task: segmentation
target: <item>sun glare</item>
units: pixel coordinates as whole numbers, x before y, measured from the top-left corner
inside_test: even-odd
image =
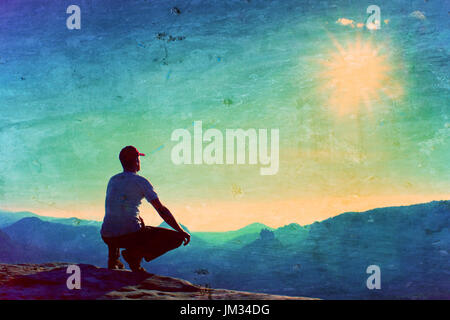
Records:
[[[329,104],[340,114],[349,114],[357,111],[359,107],[363,105],[370,111],[372,110],[371,101],[377,100],[382,92],[392,97],[389,73],[391,69],[388,63],[386,56],[380,53],[380,49],[375,47],[369,42],[364,42],[358,39],[353,43],[343,46],[333,39],[336,49],[331,52],[326,60],[320,61],[325,68],[321,74],[325,90],[330,96]]]

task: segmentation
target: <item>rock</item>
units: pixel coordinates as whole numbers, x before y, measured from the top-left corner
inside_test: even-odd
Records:
[[[81,271],[81,289],[68,290],[66,283],[71,274],[66,272],[70,263],[48,263],[44,264],[0,264],[0,300],[32,299],[37,300],[44,299],[48,300],[97,299],[170,299],[174,300],[189,299],[235,300],[239,299],[254,300],[273,300],[280,299],[309,300],[309,298],[284,296],[219,289],[213,289],[195,285],[185,280],[152,274],[137,274],[127,270],[110,270],[86,264],[78,264]]]

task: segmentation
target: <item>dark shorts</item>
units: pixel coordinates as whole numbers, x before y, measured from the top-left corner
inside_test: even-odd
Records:
[[[121,236],[115,237],[102,237],[103,241],[107,244],[110,252],[109,257],[111,259],[118,258],[120,254],[119,252],[119,248],[124,248],[130,251],[134,255],[143,257],[147,262],[167,252],[180,246],[184,239],[182,234],[176,231],[165,228],[159,227],[146,226],[139,231]]]

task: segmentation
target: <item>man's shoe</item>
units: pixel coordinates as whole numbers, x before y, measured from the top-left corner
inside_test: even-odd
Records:
[[[133,272],[138,272],[141,268],[140,263],[142,258],[136,257],[131,256],[128,250],[123,250],[122,253],[122,255],[124,259],[128,264],[130,268]]]

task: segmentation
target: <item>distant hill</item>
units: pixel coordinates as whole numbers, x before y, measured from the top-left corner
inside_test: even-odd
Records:
[[[58,223],[43,221],[36,217],[28,217],[22,219],[11,225],[2,229],[3,233],[7,235],[12,241],[23,248],[28,251],[32,248],[37,248],[41,253],[39,261],[71,261],[105,263],[106,259],[106,246],[101,239],[99,231],[99,227],[93,226],[78,225],[76,226]]]
[[[253,223],[240,229],[232,231],[220,232],[196,232],[195,235],[206,242],[211,243],[215,245],[219,245],[224,244],[228,242],[232,242],[236,244],[241,244],[248,243],[255,240],[259,237],[259,233],[264,229],[272,230],[274,229],[260,223]]]
[[[83,219],[79,219],[75,217],[67,218],[60,218],[45,216],[38,215],[34,213],[25,211],[21,212],[14,212],[4,211],[0,210],[0,229],[8,226],[26,217],[34,217],[38,218],[43,221],[53,222],[58,223],[69,225],[80,226],[101,226],[102,221],[87,220]]]
[[[291,245],[306,239],[309,233],[309,227],[303,227],[296,223],[291,223],[291,224],[284,226],[274,230],[274,234],[277,239],[283,244],[287,246]]]
[[[14,242],[6,233],[0,230],[0,261],[10,263],[23,263],[31,261],[44,261],[40,259],[45,257],[45,252],[32,245],[28,246],[24,246],[19,243]]]
[[[16,254],[19,248],[11,240],[8,236],[8,235],[3,232],[0,229],[0,260],[3,261],[13,261],[17,258]]]
[[[38,217],[38,215],[33,213],[24,211],[22,212],[14,212],[4,211],[0,210],[0,228],[3,228],[16,222],[23,218],[28,217]]]

